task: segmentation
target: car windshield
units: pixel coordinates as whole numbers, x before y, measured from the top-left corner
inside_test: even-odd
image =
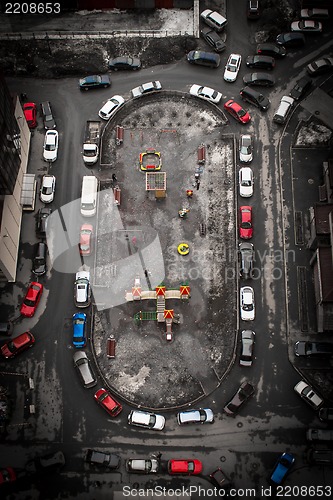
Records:
[[[251,181],[249,180],[242,180],[242,186],[246,187],[250,187],[251,185]]]
[[[82,318],[79,318],[75,319],[75,324],[78,325],[82,325],[84,324],[84,320]],[[83,288],[82,286],[81,288]],[[80,289],[80,286],[79,287]]]
[[[241,225],[242,228],[245,229],[249,229],[253,226],[251,226],[251,222],[247,221],[243,221]]]
[[[56,148],[55,143],[46,143],[45,148],[48,151],[54,151]]]
[[[245,304],[243,305],[243,309],[246,311],[252,311],[253,309],[253,305],[252,303],[250,304]]]
[[[237,112],[238,116],[242,117],[246,115],[246,114],[245,110],[241,108],[241,110],[240,108]]]
[[[35,301],[29,299],[25,299],[24,302],[25,305],[31,307],[33,307],[35,305]]]
[[[52,193],[52,187],[50,186],[43,186],[42,190],[42,194],[47,195],[53,194]]]
[[[16,349],[14,343],[11,341],[7,343],[7,347],[10,352],[13,353],[17,350]]]
[[[156,422],[156,416],[154,415],[150,415],[149,422],[149,426],[154,426]]]
[[[84,337],[82,336],[75,336],[75,341],[78,342],[82,342],[84,341]]]

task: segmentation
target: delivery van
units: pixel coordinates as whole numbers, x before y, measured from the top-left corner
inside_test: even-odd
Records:
[[[82,216],[87,217],[91,217],[95,216],[97,208],[98,187],[99,187],[98,179],[94,176],[84,176],[82,181],[81,204],[81,212]]]

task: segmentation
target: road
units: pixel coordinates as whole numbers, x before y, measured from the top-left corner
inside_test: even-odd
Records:
[[[255,360],[253,367],[247,370],[236,363],[224,382],[203,404],[213,409],[216,420],[213,426],[178,427],[174,414],[167,414],[167,430],[161,434],[128,428],[125,415],[131,410],[125,403],[123,415],[111,421],[80,385],[73,371],[70,329],[71,316],[75,311],[72,298],[73,276],[53,271],[46,281],[46,307],[41,316],[21,323],[22,329],[33,328],[41,340],[29,353],[29,358],[16,359],[15,370],[33,377],[35,389],[29,390],[26,377],[11,376],[10,382],[19,400],[36,404],[36,415],[16,415],[18,427],[12,427],[5,445],[7,463],[22,467],[27,459],[41,452],[62,449],[67,457],[66,467],[50,490],[48,481],[37,481],[30,487],[30,480],[22,480],[20,492],[14,490],[17,500],[25,498],[28,493],[37,498],[107,498],[107,491],[120,491],[123,485],[146,487],[158,484],[170,488],[181,485],[211,486],[205,477],[171,480],[169,476],[149,477],[128,475],[122,466],[120,473],[105,474],[88,468],[83,461],[87,447],[112,450],[124,458],[162,453],[162,459],[196,457],[204,462],[204,477],[219,466],[233,479],[236,488],[255,488],[259,499],[261,486],[267,487],[266,478],[279,453],[289,449],[296,457],[296,466],[287,482],[293,486],[333,484],[324,469],[309,468],[304,460],[305,432],[309,426],[319,426],[313,412],[294,395],[293,387],[300,377],[289,361],[286,321],[286,295],[283,254],[282,209],[280,189],[281,173],[277,151],[281,129],[272,125],[272,116],[280,97],[299,75],[299,53],[288,53],[286,61],[278,61],[274,74],[278,83],[270,93],[271,107],[265,115],[248,105],[254,119],[246,129],[231,120],[226,133],[236,135],[245,130],[255,134],[253,169],[255,177],[254,195],[251,200],[254,211],[256,262],[258,276],[252,281],[256,299],[256,319],[251,326],[256,333]],[[111,90],[83,93],[78,92],[76,79],[69,78],[56,81],[42,81],[14,78],[7,81],[12,92],[25,92],[31,100],[39,102],[50,99],[54,108],[60,139],[59,158],[50,170],[57,178],[57,190],[54,208],[58,208],[80,196],[81,177],[90,172],[83,164],[80,153],[84,124],[87,119],[94,119],[102,101],[109,97]],[[192,83],[203,83],[223,92],[223,99],[236,98],[242,85],[242,77],[247,71],[244,60],[254,47],[255,26],[239,15],[236,2],[229,2],[228,17],[230,26],[237,24],[237,30],[229,29],[226,53],[221,55],[223,63],[231,51],[240,52],[244,59],[236,84],[223,82],[223,66],[215,70],[189,66],[184,60],[165,67],[155,67],[137,72],[112,74],[112,94],[128,94],[131,88],[151,79],[161,81],[165,89],[186,91]],[[235,420],[222,415],[222,406],[246,377],[256,388],[256,394]],[[32,215],[25,215],[22,234],[22,269],[29,269],[34,239],[34,221]],[[328,37],[324,35],[302,53],[303,67],[319,50],[315,43],[326,44]],[[31,157],[37,158],[41,151],[42,134],[38,131],[32,141]],[[29,422],[29,426],[19,425],[22,421]]]

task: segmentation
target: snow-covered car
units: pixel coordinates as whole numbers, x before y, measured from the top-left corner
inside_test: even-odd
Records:
[[[299,20],[291,23],[291,32],[315,33],[322,32],[322,23],[318,21],[312,20]]]
[[[134,98],[139,97],[145,94],[156,91],[161,90],[162,88],[160,81],[153,81],[142,84],[131,90],[132,96]]]
[[[253,143],[252,136],[249,134],[241,134],[239,141],[239,160],[244,163],[248,163],[252,161],[253,157]]]
[[[239,171],[239,193],[241,197],[251,197],[253,194],[253,173],[251,168],[249,167],[242,167]]]
[[[231,54],[228,59],[227,63],[225,67],[224,76],[224,80],[228,82],[234,82],[236,79],[240,68],[241,62],[241,55],[239,54]]]
[[[218,104],[220,101],[222,97],[221,93],[209,87],[206,87],[195,84],[193,84],[190,89],[190,94],[197,97],[201,98],[213,103]]]
[[[255,310],[254,291],[252,287],[246,286],[245,287],[241,287],[240,292],[240,308],[241,320],[246,321],[251,321],[255,319]]]
[[[40,200],[44,203],[51,203],[54,199],[56,180],[55,176],[47,174],[43,176],[41,184],[40,193]]]
[[[58,132],[55,130],[47,130],[46,134],[45,135],[43,149],[43,156],[44,160],[49,162],[53,162],[57,159],[58,145]]]
[[[98,114],[103,120],[109,120],[112,115],[124,104],[125,100],[122,96],[118,95],[116,95],[108,99],[108,100],[103,106],[100,110]]]
[[[82,270],[76,273],[76,279],[74,285],[74,300],[76,307],[82,308],[90,306],[91,300],[90,275],[90,272]]]

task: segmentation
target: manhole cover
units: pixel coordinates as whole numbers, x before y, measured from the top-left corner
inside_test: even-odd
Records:
[[[225,462],[226,461],[226,457],[225,456],[221,456],[220,459],[221,462]]]
[[[315,183],[314,182],[314,181],[311,177],[309,180],[308,178],[308,183],[311,184]]]
[[[243,424],[242,422],[238,422],[237,425],[238,428],[240,428],[244,425]]]

